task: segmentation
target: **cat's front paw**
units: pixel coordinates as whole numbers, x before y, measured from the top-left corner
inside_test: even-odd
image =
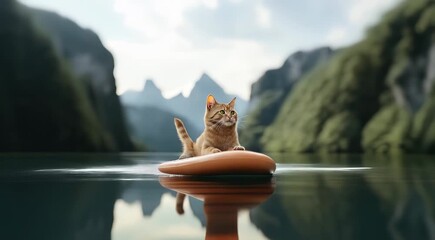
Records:
[[[215,148],[210,152],[213,153],[217,153],[221,152],[221,150],[216,148]]]
[[[193,157],[193,155],[187,154],[183,154],[177,159],[181,159],[179,160],[189,158]]]
[[[232,149],[235,150],[242,150],[242,151],[246,149],[242,146],[236,146]]]

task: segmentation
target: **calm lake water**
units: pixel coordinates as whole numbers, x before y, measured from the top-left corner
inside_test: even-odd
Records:
[[[0,222],[0,239],[205,239],[398,239],[435,239],[435,156],[339,155],[271,155],[278,163],[277,171],[272,177],[247,177],[242,176],[197,178],[171,177],[162,174],[156,169],[159,163],[177,158],[175,154],[155,154],[87,155],[72,154],[68,155],[23,155],[0,155],[0,211],[2,216]],[[182,203],[183,195],[179,194],[177,207],[177,192],[188,193]]]

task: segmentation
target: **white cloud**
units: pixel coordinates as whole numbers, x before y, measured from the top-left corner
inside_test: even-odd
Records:
[[[346,29],[343,27],[333,27],[329,32],[326,37],[327,44],[333,47],[341,46],[347,43],[346,40],[348,40],[346,34]]]
[[[261,28],[269,28],[271,25],[271,17],[270,10],[268,9],[260,3],[255,7],[255,11],[257,18],[257,22]]]
[[[218,0],[202,0],[202,3],[206,6],[211,9],[216,9],[218,6]]]
[[[119,94],[129,89],[142,89],[145,78],[153,77],[158,85],[170,96],[184,88],[185,92],[190,90],[193,81],[197,80],[203,72],[207,72],[229,92],[238,94],[246,100],[249,96],[251,83],[257,79],[264,71],[272,67],[276,67],[281,64],[282,58],[269,53],[263,46],[254,41],[242,40],[219,40],[215,42],[208,48],[196,48],[188,44],[183,44],[183,40],[163,40],[149,43],[134,43],[122,41],[109,41],[105,44],[114,54],[116,61],[115,72]]]
[[[249,98],[250,86],[266,69],[280,65],[281,58],[268,52],[263,46],[252,40],[217,40],[208,43],[210,47],[202,48],[196,46],[178,31],[185,23],[185,12],[197,6],[203,6],[215,10],[218,6],[218,0],[187,0],[179,1],[165,0],[153,1],[131,0],[115,0],[114,5],[115,11],[123,16],[126,27],[143,34],[143,40],[132,42],[106,39],[105,44],[114,55],[116,60],[115,74],[117,81],[118,93],[122,93],[128,89],[142,89],[145,78],[153,78],[158,86],[162,88],[167,96],[183,90],[185,94],[193,86],[192,82],[196,80],[203,72],[207,72],[227,90],[231,93],[236,93],[245,99]],[[266,27],[270,24],[270,12],[263,6],[259,6],[258,11],[260,24]]]
[[[143,34],[146,38],[155,39],[163,34],[166,35],[168,30],[172,30],[183,24],[183,15],[184,11],[192,6],[196,2],[193,0],[175,1],[165,0],[153,1],[131,0],[115,0],[114,7],[115,12],[121,14],[124,18],[124,22],[127,27],[139,32]]]
[[[188,10],[198,6],[204,6],[210,9],[216,9],[219,4],[218,0],[187,0],[179,1],[165,0],[153,1],[131,0],[115,0],[114,5],[115,12],[122,15],[124,19],[125,26],[142,34],[143,39],[135,42],[106,39],[105,44],[114,55],[116,60],[115,76],[117,80],[118,94],[130,89],[142,89],[145,78],[153,78],[158,86],[164,90],[165,96],[173,95],[182,90],[186,95],[190,90],[194,81],[204,72],[208,73],[227,90],[232,93],[236,93],[245,99],[249,98],[250,84],[258,78],[266,69],[279,65],[282,59],[270,53],[260,44],[251,40],[217,40],[208,43],[210,47],[204,48],[194,46],[192,42],[181,34],[178,30],[186,23],[185,14]],[[257,11],[259,23],[266,28],[270,23],[270,13],[264,6],[258,5]]]
[[[230,2],[234,4],[238,4],[242,2],[244,0],[227,0]]]
[[[363,0],[365,1],[358,0],[354,0],[353,4],[349,11],[348,17],[350,24],[365,27],[378,21],[381,15],[387,10],[391,8],[399,2],[398,0],[381,0],[383,1],[375,0]]]
[[[174,32],[185,23],[184,13],[188,10],[197,6],[202,5],[212,9],[216,8],[218,5],[218,0],[184,0],[180,1],[166,0],[115,0],[113,6],[116,13],[121,14],[124,18],[124,22],[127,27],[140,32],[147,38],[154,39],[162,36],[166,36],[170,37],[173,34],[167,34],[170,32]]]
[[[364,33],[364,30],[379,21],[381,17],[386,11],[390,9],[397,4],[401,0],[384,0],[380,1],[376,0],[353,0],[349,2],[348,8],[346,9],[347,15],[346,14],[347,21],[340,25],[334,27],[330,29],[326,37],[326,42],[332,46],[337,47],[350,44],[362,38]]]

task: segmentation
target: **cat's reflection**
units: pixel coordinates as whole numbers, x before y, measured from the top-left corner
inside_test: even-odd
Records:
[[[179,192],[177,192],[176,197],[176,211],[179,215],[183,215],[184,213],[184,201],[186,196],[187,195]]]
[[[177,192],[176,203],[176,212],[181,215],[185,213],[183,207],[186,196],[190,196],[198,199],[204,202],[204,211],[207,220],[206,227],[206,240],[217,239],[238,239],[237,216],[239,210],[252,208],[267,200],[274,191],[273,177],[254,177],[256,178],[246,177],[204,178],[182,177],[160,177],[160,185]]]

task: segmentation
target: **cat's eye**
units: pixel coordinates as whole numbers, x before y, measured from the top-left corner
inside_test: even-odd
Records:
[[[236,114],[234,113],[236,112],[232,110],[230,113],[232,115]]]
[[[219,114],[220,113],[221,114],[225,114],[225,111],[224,110],[220,110]]]

